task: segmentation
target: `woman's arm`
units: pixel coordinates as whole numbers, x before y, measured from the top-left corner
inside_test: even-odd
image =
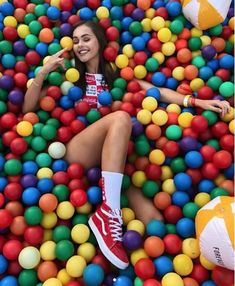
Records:
[[[195,107],[199,107],[206,110],[211,110],[215,112],[220,113],[221,113],[222,118],[226,113],[228,113],[230,109],[230,104],[226,100],[222,101],[218,100],[204,100],[195,98]],[[184,102],[185,96],[173,90],[166,88],[157,88],[160,90],[161,96],[161,101],[167,103],[174,103],[183,106]],[[142,89],[146,90],[155,86],[152,84],[143,80],[136,80],[140,85]],[[190,101],[189,100],[189,106],[192,106],[190,105]]]
[[[64,49],[51,56],[45,64],[40,70],[27,90],[24,98],[24,102],[22,108],[22,112],[25,113],[33,111],[35,111],[38,105],[38,103],[41,97],[46,93],[42,91],[42,87],[44,79],[45,76],[50,72],[54,70],[59,66],[62,66],[64,69],[64,60],[62,56],[66,49]]]

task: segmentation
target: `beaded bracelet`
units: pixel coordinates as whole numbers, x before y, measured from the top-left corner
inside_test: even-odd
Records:
[[[196,105],[196,98],[195,97],[191,97],[190,100],[190,105],[193,107],[197,106]]]
[[[183,106],[186,107],[188,107],[189,101],[191,97],[191,95],[186,95],[184,98],[183,102]]]
[[[32,82],[35,86],[39,87],[40,86],[34,79]]]

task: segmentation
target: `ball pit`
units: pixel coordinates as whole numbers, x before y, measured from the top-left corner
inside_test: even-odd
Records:
[[[112,285],[119,286],[231,286],[233,279],[232,271],[214,265],[201,255],[195,233],[195,218],[198,211],[216,196],[233,196],[233,167],[234,107],[223,117],[214,112],[182,107],[176,104],[162,104],[160,90],[156,87],[143,91],[133,79],[144,79],[160,87],[171,88],[185,95],[190,94],[200,99],[227,99],[232,105],[234,91],[233,76],[234,58],[233,53],[234,13],[232,3],[226,18],[223,22],[204,31],[192,26],[183,15],[180,1],[120,0],[103,1],[60,0],[0,1],[0,130],[1,134],[0,177],[0,286],[84,286]],[[122,188],[127,189],[131,183],[142,191],[163,214],[164,222],[153,219],[145,226],[130,208],[124,194],[121,202],[124,226],[123,244],[130,258],[130,266],[124,271],[114,269],[101,253],[87,223],[89,216],[102,199],[100,184],[101,170],[97,166],[86,171],[80,164],[68,164],[64,158],[67,142],[76,134],[106,114],[116,110],[124,110],[132,116],[133,127]],[[80,76],[79,71],[75,69],[72,57],[72,28],[80,19],[97,21],[105,28],[108,45],[104,52],[105,58],[117,66],[120,71],[120,76],[110,91],[101,93],[99,97],[100,108],[94,111],[84,102],[80,102],[73,108],[75,102],[82,98],[82,90],[75,85]],[[47,86],[46,95],[40,102],[39,111],[22,114],[21,109],[25,92],[41,67],[50,56],[63,48],[67,49],[65,60],[66,72],[59,69],[49,74],[45,80]]]

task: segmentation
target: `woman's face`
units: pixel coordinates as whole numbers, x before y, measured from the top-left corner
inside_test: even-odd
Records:
[[[74,45],[73,46],[73,50],[78,59],[82,62],[87,64],[88,63],[92,60],[92,61],[97,62],[99,59],[99,43],[95,35],[89,26],[83,25],[76,28],[73,33],[73,41]]]

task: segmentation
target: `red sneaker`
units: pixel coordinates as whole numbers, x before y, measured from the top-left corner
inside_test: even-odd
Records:
[[[103,202],[101,206],[90,218],[88,222],[97,240],[99,246],[102,252],[107,259],[114,265],[120,269],[125,269],[129,264],[129,262],[125,251],[122,245],[122,224],[121,211],[117,209],[113,210]]]

